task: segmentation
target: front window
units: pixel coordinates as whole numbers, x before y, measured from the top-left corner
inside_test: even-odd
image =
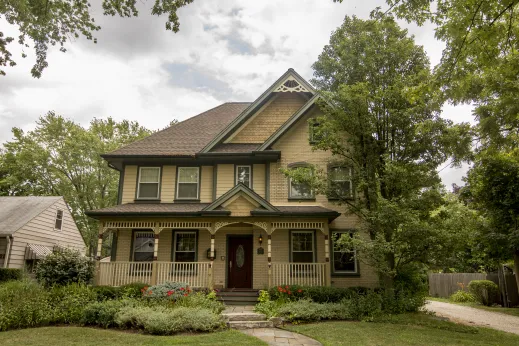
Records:
[[[291,233],[292,237],[291,242],[292,262],[297,263],[313,263],[315,258],[314,247],[314,231],[294,231]]]
[[[174,243],[174,262],[196,262],[196,232],[175,232]]]
[[[357,266],[356,253],[355,249],[346,247],[345,248],[344,244],[340,244],[339,240],[343,237],[353,237],[353,234],[349,232],[332,232],[333,250],[333,271],[338,274],[343,273],[357,273]]]
[[[241,183],[245,185],[250,188],[251,188],[251,166],[236,166],[236,184]]]
[[[140,231],[138,232],[134,232],[133,247],[133,260],[137,262],[149,262],[153,261],[154,253],[155,235],[153,231]]]
[[[335,199],[340,198],[348,198],[352,197],[352,167],[331,167],[328,172],[330,183],[330,197]]]
[[[198,199],[199,189],[199,167],[178,167],[177,192],[177,199]]]
[[[289,197],[295,199],[311,199],[315,198],[313,190],[310,185],[309,183],[301,181],[296,181],[291,178],[290,176],[289,181]],[[309,171],[310,172],[311,168],[307,167],[308,168],[302,168]]]
[[[62,230],[63,215],[63,211],[61,210],[57,210],[55,220],[55,225],[54,229],[57,230]]]
[[[160,167],[141,167],[139,171],[139,178],[137,196],[140,199],[159,199],[160,183]]]

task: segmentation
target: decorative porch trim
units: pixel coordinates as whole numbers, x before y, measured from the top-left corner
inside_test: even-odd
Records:
[[[271,232],[272,232],[278,229],[316,229],[326,234],[326,225],[328,225],[324,222],[273,222],[271,223],[272,227]]]
[[[212,222],[207,222],[187,221],[172,221],[168,222],[159,222],[159,226],[158,227],[162,229],[205,229],[212,233],[212,231],[213,227]]]
[[[104,230],[114,228],[116,229],[121,228],[138,229],[136,228],[147,229],[152,229],[156,227],[156,222],[150,221],[104,221],[103,224]]]

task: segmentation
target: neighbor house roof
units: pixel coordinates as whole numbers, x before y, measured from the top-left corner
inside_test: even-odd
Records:
[[[11,235],[49,207],[61,199],[63,197],[55,196],[31,196],[25,197],[12,196],[8,197],[0,197],[0,235]]]

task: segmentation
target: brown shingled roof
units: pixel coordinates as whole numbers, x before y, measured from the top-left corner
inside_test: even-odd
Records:
[[[166,156],[193,156],[203,148],[250,104],[245,102],[229,102],[216,107],[149,136],[143,139],[130,144],[104,155],[104,157],[117,156],[136,156],[143,155]]]
[[[252,144],[246,143],[223,143],[214,147],[211,151],[212,152],[230,153],[234,153],[251,152],[257,149],[260,145],[261,144],[253,143]]]

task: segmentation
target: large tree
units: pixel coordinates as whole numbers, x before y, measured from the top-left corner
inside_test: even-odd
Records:
[[[36,61],[31,71],[33,77],[40,78],[43,70],[48,66],[47,53],[49,46],[59,46],[62,52],[66,51],[65,45],[68,40],[82,36],[96,43],[95,32],[102,28],[96,23],[90,9],[91,5],[88,0],[0,0],[0,19],[4,19],[9,23],[15,25],[20,33],[16,41],[24,47],[29,48],[32,44],[36,55]],[[174,32],[179,31],[179,20],[177,12],[180,8],[195,1],[193,0],[156,0],[151,9],[151,15],[167,15],[165,28]],[[138,17],[137,0],[102,0],[103,15],[127,17]],[[5,71],[1,67],[17,65],[8,47],[16,38],[6,37],[0,29],[0,75],[5,75]],[[23,53],[21,57],[25,58],[27,54]]]
[[[98,230],[95,221],[85,216],[85,211],[109,206],[117,204],[119,174],[107,165],[100,155],[146,136],[151,132],[134,122],[125,121],[117,122],[110,118],[106,120],[94,119],[86,129],[75,122],[50,112],[40,118],[34,130],[24,133],[21,129],[13,128],[13,140],[4,144],[3,150],[0,154],[0,193],[7,195],[56,195],[63,196],[71,209],[74,219],[90,250],[95,249]]]
[[[440,104],[437,99],[437,91],[431,84],[431,75],[428,59],[422,47],[416,45],[413,38],[398,26],[393,18],[376,13],[375,18],[368,20],[346,17],[343,25],[336,30],[314,66],[314,83],[326,101],[320,104],[325,114],[318,121],[316,149],[331,150],[339,164],[353,168],[355,191],[353,198],[344,198],[340,201],[348,206],[348,210],[360,216],[361,226],[370,235],[368,240],[357,239],[356,245],[362,249],[362,257],[377,269],[385,285],[390,287],[398,276],[410,268],[429,263],[436,247],[442,246],[442,232],[433,226],[430,214],[443,203],[441,182],[436,170],[438,166],[451,156],[457,164],[470,151],[470,127],[466,124],[454,125],[449,121],[440,117]],[[327,190],[327,183],[315,184],[323,179],[313,179],[316,189]],[[294,179],[303,179],[296,170]]]

